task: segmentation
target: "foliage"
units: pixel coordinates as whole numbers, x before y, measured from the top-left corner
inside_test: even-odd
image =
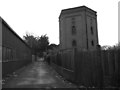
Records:
[[[112,46],[106,45],[101,47],[102,50],[113,50],[120,49],[120,42],[117,44]]]
[[[45,51],[47,48],[49,44],[49,39],[47,35],[45,34],[46,35],[41,35],[41,37],[38,36],[36,37],[33,35],[26,33],[25,37],[24,35],[23,37],[25,42],[32,48],[32,52],[33,54],[40,53],[41,55],[41,52]]]
[[[35,36],[34,38],[34,36],[30,34],[25,34],[27,35],[23,36],[24,40],[32,49],[32,52],[33,54],[38,46],[37,40]]]
[[[112,46],[106,45],[105,45],[100,48],[103,50],[107,50]]]
[[[38,42],[39,46],[39,49],[42,51],[46,51],[49,44],[49,39],[47,35],[45,35],[47,34],[43,35],[39,38]]]
[[[57,45],[52,43],[52,45],[51,43],[48,47],[48,49],[49,49],[53,50],[51,49],[56,48],[59,46]]]

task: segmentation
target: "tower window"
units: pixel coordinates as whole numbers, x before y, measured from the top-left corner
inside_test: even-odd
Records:
[[[92,25],[91,27],[91,34],[93,35],[94,34]]]
[[[74,16],[71,20],[73,25],[75,24],[75,19]]]
[[[93,47],[94,45],[94,41],[92,39],[91,44]]]
[[[92,25],[92,19],[91,17],[90,22]]]
[[[77,46],[76,40],[73,40],[72,42],[72,46],[75,47]]]
[[[72,26],[72,35],[76,34],[76,27],[74,26]]]

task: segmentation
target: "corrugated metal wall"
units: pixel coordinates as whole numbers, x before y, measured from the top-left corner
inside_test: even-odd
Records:
[[[19,36],[12,30],[11,29],[6,23],[5,21],[2,21],[2,75],[5,76],[7,74],[11,73],[29,63],[33,61],[32,60],[31,50]]]

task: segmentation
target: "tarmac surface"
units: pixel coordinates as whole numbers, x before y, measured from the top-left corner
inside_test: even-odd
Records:
[[[31,64],[25,67],[24,67],[9,78],[6,80],[2,80],[4,81],[2,86],[4,87],[2,88],[44,88],[48,89],[53,88],[75,88],[73,89],[77,88],[77,86],[67,81],[62,78],[61,77],[54,69],[45,62],[42,61],[42,60],[38,60],[40,61],[34,62]]]

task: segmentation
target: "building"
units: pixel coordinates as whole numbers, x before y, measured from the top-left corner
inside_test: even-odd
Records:
[[[80,6],[82,7],[78,7],[66,9],[62,10],[60,15],[59,18],[59,30],[60,36],[59,34],[60,38],[60,49],[66,49],[76,47],[80,49],[91,50],[95,49],[98,44],[98,39],[97,22],[97,16],[96,11],[93,10],[85,6]]]
[[[3,77],[8,74],[11,73],[25,65],[31,62],[32,62],[32,57],[31,48],[26,44],[27,43],[23,41],[14,31],[5,21],[5,20],[0,17],[0,54],[1,54],[0,57],[0,65],[2,62],[2,73]],[[2,52],[2,55],[1,53]]]

